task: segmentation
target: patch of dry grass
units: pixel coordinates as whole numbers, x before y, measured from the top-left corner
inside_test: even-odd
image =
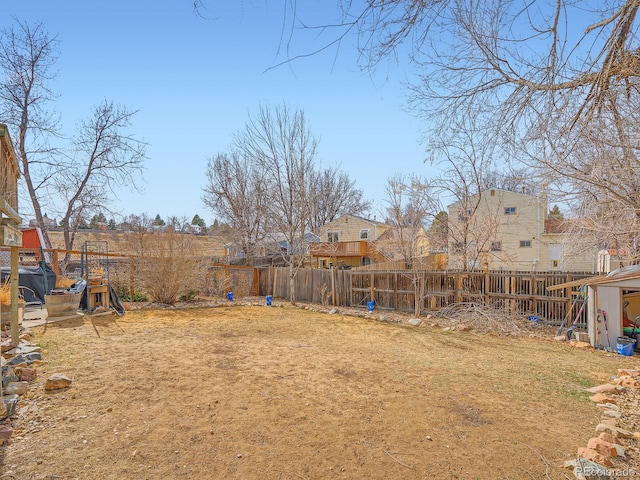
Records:
[[[288,478],[431,479],[565,478],[571,473],[560,468],[593,435],[599,412],[588,400],[584,388],[602,382],[618,368],[633,365],[633,359],[592,350],[579,350],[547,340],[525,336],[481,335],[429,327],[420,328],[339,314],[331,315],[292,307],[233,307],[134,311],[121,318],[82,319],[40,328],[36,333],[49,363],[32,392],[39,416],[27,412],[17,421],[18,435],[1,451],[4,468],[12,467],[16,479],[48,478],[193,478],[284,479]],[[74,385],[66,392],[44,396],[40,384],[53,372],[74,376]]]

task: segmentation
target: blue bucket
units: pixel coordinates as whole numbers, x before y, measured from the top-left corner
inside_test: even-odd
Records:
[[[369,312],[373,311],[375,306],[375,302],[373,301],[368,301],[367,304],[367,309]]]
[[[618,354],[626,356],[632,356],[636,340],[628,337],[618,337],[616,346]]]
[[[233,301],[233,292],[228,292],[227,294],[227,298],[229,301]]]
[[[264,298],[266,299],[266,304],[267,306],[271,306],[272,304],[272,296],[270,295],[268,295]]]

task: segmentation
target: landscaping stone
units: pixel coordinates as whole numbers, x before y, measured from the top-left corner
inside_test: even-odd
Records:
[[[609,417],[612,418],[621,418],[622,414],[618,411],[611,410],[607,410],[603,412],[603,416]]]
[[[11,382],[5,387],[4,392],[8,394],[24,395],[26,392],[28,387],[28,383],[19,381],[20,382]]]
[[[413,326],[417,326],[421,325],[422,321],[421,319],[417,318],[412,318],[408,320],[408,323]]]
[[[623,446],[616,443],[612,443],[613,447],[615,448],[617,452],[617,456],[623,458],[627,455]]]
[[[610,443],[603,440],[599,438],[592,438],[588,441],[586,449],[594,450],[606,457],[617,457],[617,449]]]
[[[34,353],[29,353],[25,355],[28,364],[34,363],[33,362],[33,361],[38,360],[42,360],[42,357],[40,352],[32,352]]]
[[[11,350],[12,350],[18,346],[18,344],[14,342],[10,339],[7,339],[0,344],[0,353],[4,354],[5,353]]]
[[[4,425],[0,425],[0,439],[4,441],[9,440],[13,432],[13,430],[10,426]]]
[[[20,381],[19,377],[16,375],[15,370],[14,368],[7,365],[7,366],[2,367],[2,383],[3,387],[7,385],[11,382],[15,382]]]
[[[613,464],[610,459],[606,457],[597,451],[595,450],[583,447],[578,448],[578,455],[583,458],[604,466],[612,466]]]
[[[597,393],[593,395],[588,398],[593,402],[601,404],[616,404],[615,400],[600,393]]]
[[[610,434],[615,437],[617,437],[616,432],[617,434],[617,430],[616,427],[605,423],[601,423],[596,426],[596,427],[595,431],[599,433],[606,433]]]
[[[35,380],[37,376],[37,372],[34,368],[22,367],[15,367],[14,370],[20,381],[30,382]]]
[[[5,416],[10,416],[14,414],[16,409],[18,400],[18,396],[14,394],[2,395],[2,400],[6,407],[6,411]]]
[[[5,353],[13,355],[22,354],[24,355],[29,354],[35,352],[40,352],[40,347],[31,345],[18,345],[13,349]]]
[[[603,394],[607,393],[612,394],[621,394],[624,390],[619,385],[609,384],[603,384],[587,389],[586,391],[594,394],[599,393]]]
[[[73,381],[63,374],[54,374],[47,379],[44,386],[44,390],[47,391],[57,390],[66,388],[70,386]]]
[[[7,363],[9,365],[17,365],[23,363],[27,364],[27,360],[22,354],[18,354],[9,359]]]
[[[622,376],[624,377],[620,377],[616,380],[616,384],[624,387],[631,388],[640,388],[640,383],[634,378],[630,376]]]
[[[611,478],[609,470],[605,467],[595,462],[593,462],[584,458],[579,458],[564,462],[564,467],[572,469],[575,477],[580,480],[610,480]]]
[[[602,433],[597,437],[600,439],[611,444],[618,444],[619,442],[617,438],[615,436],[608,433]]]

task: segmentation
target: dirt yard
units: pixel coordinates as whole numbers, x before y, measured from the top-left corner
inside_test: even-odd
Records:
[[[635,367],[634,358],[575,348],[536,336],[477,335],[425,324],[421,327],[291,307],[225,306],[210,308],[129,311],[124,317],[84,318],[33,328],[47,364],[39,367],[39,375],[20,404],[13,438],[0,449],[0,478],[35,479],[574,479],[563,466],[594,433],[600,413],[583,389],[605,382],[619,368]],[[45,394],[41,385],[52,373],[63,373],[75,380],[68,390]]]

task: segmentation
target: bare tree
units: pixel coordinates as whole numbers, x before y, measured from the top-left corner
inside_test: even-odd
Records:
[[[483,195],[485,190],[492,187],[491,182],[504,177],[495,175],[499,155],[496,138],[492,130],[487,128],[482,129],[478,125],[483,123],[483,118],[458,117],[452,116],[449,120],[450,128],[442,131],[439,136],[430,142],[431,161],[441,167],[442,173],[429,180],[439,198],[452,202],[448,207],[449,215],[447,223],[449,245],[448,250],[449,266],[467,270],[481,267],[481,253],[491,251],[491,242],[497,240],[499,221],[497,213],[483,209],[484,202]],[[437,211],[447,209],[442,204]]]
[[[363,192],[355,187],[355,180],[351,180],[348,174],[335,167],[315,171],[311,184],[312,189],[311,196],[315,199],[311,205],[312,209],[309,226],[311,231],[316,232],[319,228],[344,215],[364,215],[371,207],[371,201],[363,200]]]
[[[631,179],[636,178],[638,123],[629,121],[629,112],[637,111],[639,90],[640,38],[637,0],[586,1],[576,2],[572,0],[515,2],[496,0],[473,2],[462,0],[373,0],[365,2],[339,0],[334,22],[317,25],[296,8],[297,0],[278,1],[287,13],[283,30],[284,62],[289,62],[331,47],[337,48],[353,34],[357,39],[363,68],[374,68],[384,59],[406,55],[417,68],[410,92],[411,107],[436,127],[427,131],[428,139],[439,136],[439,129],[447,128],[450,116],[481,116],[497,133],[495,140],[537,175],[546,175],[544,182],[551,188],[561,186],[554,194],[568,193],[573,198],[611,202],[612,222],[622,221],[618,214],[621,209],[630,215],[627,222],[637,233],[638,189]],[[318,35],[322,43],[313,51],[297,54],[291,49],[298,35]],[[605,185],[599,157],[585,152],[607,150],[606,168],[614,163],[622,175],[609,175],[611,188]],[[584,208],[576,206],[570,214],[585,214]],[[598,215],[599,225],[609,221]],[[211,2],[198,0],[200,8]],[[640,257],[637,246],[631,256]],[[618,242],[618,237],[603,242]]]
[[[135,255],[141,256],[145,255],[145,243],[146,238],[152,231],[153,224],[151,219],[148,214],[142,213],[141,215],[131,214],[129,216],[125,217],[121,224],[127,236],[128,240],[127,250],[131,252]]]
[[[56,96],[47,85],[56,77],[53,69],[58,58],[58,40],[49,35],[43,24],[30,25],[18,22],[16,27],[3,31],[0,41],[0,62],[4,73],[0,88],[0,112],[10,126],[17,130],[16,143],[22,173],[37,223],[43,233],[46,246],[51,246],[42,206],[44,201],[63,216],[59,224],[64,228],[65,249],[72,249],[77,228],[99,211],[105,210],[115,187],[124,186],[135,188],[137,175],[141,174],[145,153],[145,143],[135,139],[128,129],[135,113],[105,100],[92,111],[90,116],[81,124],[69,150],[65,152],[50,146],[51,137],[59,137],[59,121],[49,108]]]
[[[312,135],[303,110],[291,110],[286,104],[272,108],[261,105],[257,114],[249,117],[244,129],[235,135],[234,144],[246,158],[256,163],[264,174],[268,191],[267,215],[268,221],[266,238],[277,244],[284,242],[285,248],[281,251],[289,269],[291,302],[295,304],[295,278],[299,269],[303,265],[308,249],[307,234],[310,223],[314,190],[312,184],[314,177],[314,164],[318,142]]]
[[[256,245],[263,240],[266,234],[266,226],[269,200],[268,195],[267,181],[259,165],[236,150],[228,154],[222,153],[208,161],[206,174],[208,182],[204,188],[203,201],[206,206],[218,215],[220,219],[229,223],[237,234],[241,247],[249,262],[255,257]]]
[[[41,203],[49,198],[50,179],[55,174],[57,165],[54,159],[55,150],[50,146],[50,137],[59,135],[59,123],[50,106],[57,95],[47,85],[57,76],[54,67],[59,55],[59,47],[57,38],[50,35],[41,23],[33,25],[18,22],[16,26],[1,32],[0,41],[0,63],[3,75],[0,84],[0,117],[18,134],[13,136],[22,174],[36,221],[42,232],[47,247],[51,247]]]
[[[421,314],[426,291],[424,272],[429,253],[426,234],[424,229],[428,220],[434,217],[437,211],[437,201],[433,195],[433,190],[427,181],[416,176],[408,176],[399,174],[389,179],[386,187],[387,223],[393,227],[383,234],[378,248],[394,253],[393,258],[399,257],[405,262],[414,290],[414,313],[417,317]]]
[[[141,173],[145,156],[146,144],[133,136],[129,131],[132,118],[136,113],[105,100],[95,108],[87,119],[81,122],[77,135],[73,139],[74,151],[73,156],[68,159],[53,179],[59,193],[64,199],[64,211],[60,224],[64,230],[65,249],[71,250],[75,239],[75,234],[81,221],[89,218],[91,214],[104,209],[114,188],[120,186],[136,186],[136,175]]]

